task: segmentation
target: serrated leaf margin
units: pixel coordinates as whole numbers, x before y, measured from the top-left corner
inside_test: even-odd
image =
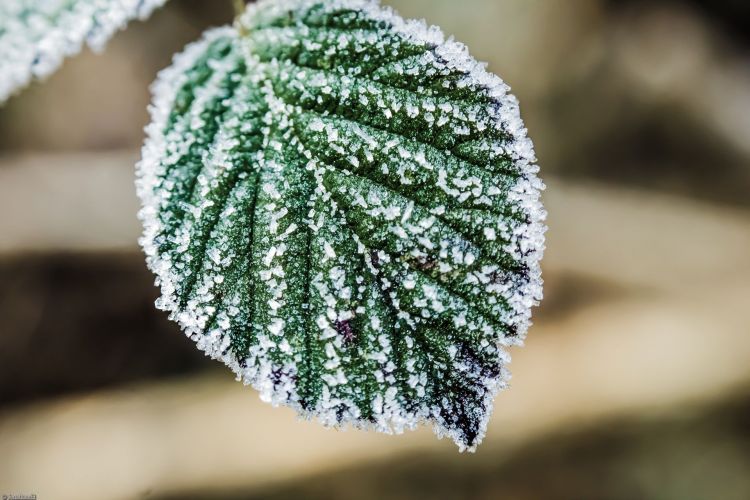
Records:
[[[519,226],[519,239],[524,243],[523,252],[519,259],[528,269],[529,280],[509,302],[515,313],[514,321],[518,328],[518,341],[514,344],[521,344],[531,323],[531,310],[542,298],[541,260],[546,246],[544,241],[546,212],[541,203],[541,192],[546,188],[539,178],[533,146],[521,118],[517,99],[509,93],[509,87],[498,77],[486,71],[485,66],[475,61],[464,45],[446,38],[440,29],[417,20],[404,20],[391,9],[380,5],[377,0],[329,0],[326,4],[330,9],[351,8],[361,10],[374,20],[381,20],[389,24],[395,32],[417,43],[425,43],[435,47],[436,52],[450,64],[466,73],[473,84],[481,86],[500,104],[502,125],[513,137],[512,145],[515,164],[523,174],[508,196],[529,215],[529,223]],[[158,207],[151,188],[156,184],[156,168],[164,152],[162,132],[167,122],[180,81],[184,73],[212,41],[222,37],[238,37],[242,22],[237,27],[224,27],[207,31],[201,40],[193,43],[175,57],[172,66],[162,71],[151,89],[155,99],[150,109],[152,121],[146,130],[147,138],[143,148],[143,158],[137,167],[137,189],[144,206],[139,215],[144,225],[144,233],[140,241],[146,255],[149,268],[156,274],[163,298],[172,295],[180,276],[169,267],[169,263],[161,259],[154,243],[154,236],[159,233]],[[502,373],[488,392],[484,404],[487,411],[483,416],[479,435],[474,446],[465,446],[454,429],[446,428],[433,421],[436,434],[440,437],[447,436],[454,440],[461,450],[474,451],[484,436],[497,392],[507,386],[510,374],[503,366]],[[262,380],[243,378],[243,370],[234,355],[225,352],[226,339],[218,336],[201,339],[198,347],[212,357],[223,362],[237,374],[238,379],[260,391],[265,384]],[[249,19],[260,9],[283,12],[291,7],[301,9],[320,4],[320,0],[261,0],[249,6],[244,18]],[[357,420],[333,423],[326,420],[320,420],[326,425],[350,424],[358,428],[374,428],[380,432],[400,431],[414,428],[422,419],[400,422],[390,430]],[[192,321],[181,319],[177,304],[166,301],[165,308],[187,333],[192,326]],[[272,397],[270,402],[275,405],[283,404],[294,408],[301,415],[307,418],[315,418],[319,416],[283,398]],[[511,361],[508,355],[501,350],[503,364]]]

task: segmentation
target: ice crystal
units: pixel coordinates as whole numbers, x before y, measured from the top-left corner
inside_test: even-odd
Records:
[[[26,85],[34,78],[44,78],[57,69],[65,58],[78,53],[86,42],[93,50],[100,50],[111,36],[126,25],[129,20],[136,18],[144,19],[156,8],[162,5],[166,0],[1,0],[0,5],[0,104],[16,90]]]
[[[533,148],[507,85],[470,57],[464,45],[445,40],[439,29],[403,19],[371,0],[263,0],[251,6],[236,26],[212,30],[178,56],[153,85],[154,101],[137,182],[144,232],[141,242],[162,293],[158,303],[207,354],[227,364],[242,381],[255,387],[267,402],[290,405],[303,415],[334,426],[348,423],[398,433],[430,420],[439,436],[448,435],[463,449],[474,449],[484,436],[495,393],[508,383],[506,347],[522,343],[530,323],[530,310],[542,297],[540,265],[546,230]]]

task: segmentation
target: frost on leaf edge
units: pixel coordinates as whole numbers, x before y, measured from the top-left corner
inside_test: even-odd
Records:
[[[35,80],[47,78],[61,66],[66,58],[80,53],[85,44],[95,52],[101,52],[109,39],[118,31],[124,29],[129,21],[134,19],[145,20],[168,0],[110,0],[111,8],[103,10],[94,2],[90,7],[94,12],[83,12],[77,11],[67,14],[66,20],[80,22],[84,23],[75,30],[68,26],[54,26],[41,38],[20,49],[16,44],[16,59],[12,54],[4,54],[0,64],[0,105]],[[3,39],[0,35],[0,48],[3,48]],[[85,2],[78,3],[85,6]]]
[[[405,20],[391,8],[381,6],[378,0],[327,0],[324,4],[327,10],[344,8],[361,10],[371,19],[386,22],[393,31],[414,42],[428,44],[449,64],[467,74],[467,83],[484,89],[499,105],[499,123],[514,139],[510,144],[515,165],[522,174],[508,196],[529,216],[529,223],[519,225],[517,230],[523,253],[518,257],[528,268],[528,280],[510,301],[515,313],[513,320],[519,329],[516,345],[521,345],[531,324],[531,309],[543,299],[540,263],[545,249],[546,212],[541,203],[541,194],[546,185],[537,176],[539,171],[532,143],[522,121],[518,102],[502,79],[486,70],[485,65],[473,59],[465,45],[445,37],[440,28],[428,25],[424,20]],[[192,43],[174,57],[173,64],[161,72],[152,86],[153,103],[150,108],[151,122],[146,128],[147,137],[137,169],[137,190],[144,207],[138,214],[144,225],[144,233],[139,241],[147,257],[148,267],[156,274],[163,298],[174,295],[175,284],[179,277],[159,255],[153,239],[159,233],[158,206],[151,188],[157,184],[156,169],[164,151],[163,131],[185,72],[212,42],[223,37],[238,39],[242,24],[253,17],[258,10],[284,12],[321,5],[321,0],[260,0],[247,6],[247,11],[234,27],[227,26],[208,30],[200,40]],[[431,422],[438,437],[450,437],[462,451],[474,451],[484,438],[497,393],[508,386],[510,374],[505,365],[510,362],[510,356],[501,348],[502,370],[498,379],[486,381],[488,390],[483,402],[486,411],[481,419],[479,431],[473,446],[466,446],[457,431],[441,425],[431,416],[430,409],[424,407],[411,414],[388,416],[387,426],[354,419],[332,421],[314,411],[303,408],[297,403],[274,393],[269,402],[275,406],[284,405],[294,408],[303,419],[316,419],[328,427],[342,427],[348,424],[356,428],[399,434],[407,429],[412,430],[425,420]],[[211,334],[195,339],[197,346],[209,356],[227,365],[245,385],[250,385],[260,391],[264,382],[260,377],[248,378],[233,353],[224,353],[228,339],[223,335]],[[160,304],[191,338],[189,321],[182,320],[177,304],[167,300]]]

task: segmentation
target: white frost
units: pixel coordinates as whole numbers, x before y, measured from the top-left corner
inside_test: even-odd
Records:
[[[81,51],[84,44],[99,52],[114,33],[123,28],[132,19],[146,19],[153,10],[164,4],[165,0],[3,0],[0,3],[0,104],[18,89],[27,85],[33,79],[47,77],[58,68],[66,57],[74,55]]]
[[[505,343],[521,343],[530,325],[531,307],[543,298],[540,262],[544,249],[545,213],[539,198],[544,186],[537,176],[536,159],[516,102],[505,83],[469,56],[465,46],[445,38],[440,30],[417,21],[405,21],[373,0],[261,0],[247,8],[246,21],[260,14],[267,18],[290,10],[319,6],[320,10],[356,9],[372,19],[384,21],[390,30],[409,40],[436,47],[420,64],[439,64],[465,73],[464,85],[482,88],[494,100],[489,121],[479,122],[473,110],[427,100],[421,107],[391,103],[372,89],[354,95],[361,102],[407,116],[428,128],[452,124],[451,132],[460,135],[470,133],[468,124],[501,129],[512,137],[503,145],[488,144],[488,152],[510,155],[521,175],[505,193],[486,180],[434,165],[423,151],[410,151],[399,146],[399,140],[388,141],[380,151],[365,151],[363,157],[348,149],[348,137],[325,118],[317,118],[308,125],[311,132],[320,133],[330,149],[342,155],[355,170],[378,154],[388,153],[401,164],[381,165],[383,172],[397,171],[405,185],[416,168],[430,170],[437,168],[438,190],[462,203],[472,200],[478,205],[505,197],[527,216],[528,221],[505,225],[498,219],[482,230],[487,241],[509,240],[507,251],[530,271],[525,278],[506,283],[497,268],[486,268],[465,277],[465,284],[481,286],[495,299],[501,298],[512,307],[501,320],[517,327],[517,336]],[[264,257],[261,281],[273,294],[267,310],[273,321],[249,353],[260,365],[249,369],[226,350],[229,337],[226,331],[204,332],[205,320],[195,312],[181,313],[175,297],[182,275],[166,255],[160,255],[153,239],[163,230],[157,214],[165,197],[156,191],[166,157],[180,157],[162,133],[179,88],[185,83],[184,75],[213,39],[238,36],[232,27],[208,32],[203,40],[188,47],[154,84],[153,122],[147,129],[148,137],[138,169],[138,191],[144,205],[140,215],[145,227],[141,243],[162,289],[161,306],[174,314],[188,334],[194,335],[201,349],[226,363],[246,383],[258,389],[265,401],[292,406],[307,416],[315,416],[328,425],[348,423],[363,427],[357,408],[346,399],[347,378],[341,367],[346,355],[338,329],[356,314],[367,314],[367,305],[356,312],[347,307],[354,295],[338,265],[342,257],[331,240],[312,250],[321,254],[328,269],[313,276],[312,286],[325,306],[324,313],[313,318],[326,353],[323,394],[315,410],[302,410],[291,376],[274,380],[274,371],[293,374],[295,365],[271,366],[268,352],[290,352],[291,347],[283,335],[288,325],[276,314],[283,306],[288,269],[283,268],[283,239],[299,228],[293,224],[285,227],[284,199],[273,184],[263,184],[262,189],[276,204],[269,229],[278,239]],[[352,190],[352,205],[362,207],[370,217],[379,219],[395,237],[402,253],[418,258],[436,254],[434,265],[445,274],[473,264],[481,252],[465,247],[441,233],[435,218],[446,213],[445,206],[433,210],[431,218],[412,205],[391,205],[371,187],[367,192]],[[373,398],[374,428],[384,432],[400,432],[413,428],[427,418],[437,422],[435,408],[424,406],[408,410],[401,405],[390,337],[384,333],[386,318],[368,317],[366,335],[373,340],[364,357],[378,364],[372,376],[387,389]],[[489,325],[475,325],[467,315],[464,303],[410,274],[401,282],[418,300],[422,318],[450,314],[457,329],[477,329],[490,340],[498,336]],[[480,377],[487,390],[477,443],[484,435],[496,392],[508,385],[507,354],[499,349],[500,374]],[[337,205],[331,201],[326,209],[310,214],[309,228],[316,234],[334,219]],[[410,359],[408,386],[422,395],[427,382],[425,372]],[[457,428],[436,422],[436,433],[451,437],[463,450],[466,446]],[[268,97],[272,112],[288,127],[288,110],[285,105]],[[377,144],[366,129],[354,125],[351,132],[371,149]],[[374,257],[382,264],[391,262],[387,252],[377,252],[375,257],[364,254],[370,270],[375,272]],[[413,327],[421,318],[401,308],[397,319]],[[312,84],[328,96],[337,89],[322,77]],[[308,169],[319,179],[326,167],[311,159]],[[320,185],[314,196],[324,200],[328,194]],[[459,353],[455,345],[446,347],[453,358]],[[338,36],[340,48],[348,43],[343,33]],[[399,310],[399,298],[392,294],[388,297]],[[403,74],[414,74],[416,65],[405,69]],[[217,265],[224,265],[225,257],[217,254]],[[348,407],[343,415],[336,414],[338,406]],[[456,369],[466,371],[472,368],[456,363]],[[211,284],[200,292],[209,297]],[[277,142],[268,145],[280,151],[282,145]],[[384,275],[382,280],[386,287],[390,277]],[[249,54],[249,64],[258,64]],[[272,95],[267,84],[263,91]]]

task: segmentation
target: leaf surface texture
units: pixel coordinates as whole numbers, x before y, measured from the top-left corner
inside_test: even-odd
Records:
[[[484,436],[495,393],[507,384],[505,347],[522,342],[530,323],[530,310],[542,297],[540,262],[544,246],[544,213],[533,149],[508,86],[469,56],[465,48],[424,23],[405,20],[374,2],[354,0],[261,0],[233,27],[214,29],[179,55],[154,84],[154,106],[137,182],[145,231],[141,242],[163,293],[158,303],[207,354],[226,363],[266,401],[290,406],[329,425],[350,424],[398,433],[426,420],[464,449],[474,449]]]

